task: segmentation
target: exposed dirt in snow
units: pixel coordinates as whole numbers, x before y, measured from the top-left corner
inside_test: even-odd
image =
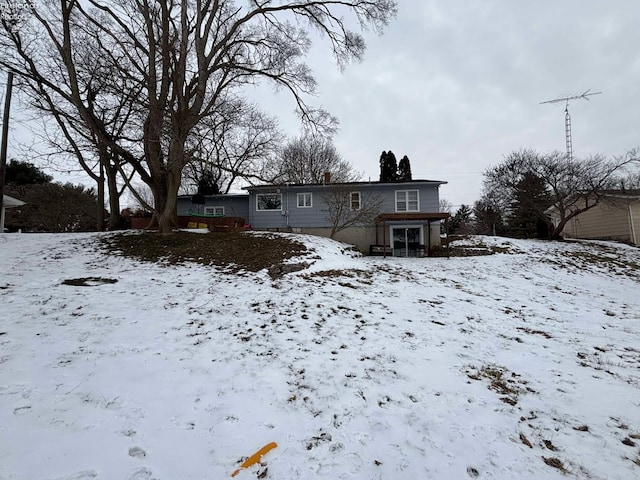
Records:
[[[205,234],[196,234],[183,231],[167,235],[160,235],[154,232],[139,232],[113,235],[104,237],[102,241],[106,248],[111,252],[146,261],[174,264],[190,262],[221,267],[227,271],[236,273],[242,271],[256,272],[267,268],[274,277],[294,270],[282,267],[289,259],[304,254],[307,250],[307,246],[291,237],[267,234],[251,234],[235,232],[223,233],[209,232]]]

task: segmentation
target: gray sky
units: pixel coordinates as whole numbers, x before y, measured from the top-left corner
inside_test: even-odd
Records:
[[[319,96],[310,102],[322,106],[338,117],[341,123],[335,142],[343,157],[374,181],[379,177],[379,158],[382,150],[392,150],[399,160],[405,153],[411,161],[413,177],[449,181],[440,194],[455,205],[471,204],[480,197],[483,170],[524,146],[546,152],[554,150],[565,151],[564,104],[540,105],[541,101],[575,95],[590,89],[603,94],[570,102],[574,158],[595,154],[620,155],[640,144],[640,1],[632,0],[399,0],[399,15],[381,38],[370,32],[366,33],[367,49],[363,63],[348,66],[343,73],[338,70],[326,48],[315,48],[310,62],[319,82]],[[284,96],[280,105],[273,102],[273,109],[287,114],[293,108]],[[282,122],[288,133],[296,135],[296,124]]]
[[[341,155],[363,173],[363,179],[378,180],[380,152],[391,149],[399,160],[405,154],[411,159],[413,177],[449,181],[441,190],[441,196],[456,205],[471,204],[480,197],[483,171],[514,150],[525,147],[542,151],[565,150],[564,104],[540,105],[541,101],[579,94],[587,90],[604,93],[591,97],[591,101],[575,100],[570,103],[574,156],[578,158],[592,154],[620,155],[640,144],[640,0],[399,0],[399,15],[382,36],[366,32],[367,50],[363,63],[349,65],[343,73],[338,70],[325,42],[315,44],[309,59],[319,84],[317,97],[309,99],[310,104],[323,107],[340,119],[340,130],[334,140]],[[292,113],[294,107],[291,97],[269,91],[261,102],[270,113],[279,117],[285,134],[295,136],[300,128]],[[12,124],[12,137],[20,140],[19,125]],[[14,109],[12,119],[20,114]]]

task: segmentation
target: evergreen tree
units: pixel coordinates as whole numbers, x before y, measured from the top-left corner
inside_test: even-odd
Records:
[[[13,231],[20,229],[24,231],[41,232],[67,232],[96,231],[95,212],[98,206],[97,195],[94,189],[86,189],[81,185],[53,183],[34,183],[18,186],[10,186],[7,193],[27,203],[26,205],[6,210],[6,227]]]
[[[398,167],[397,180],[402,181],[412,181],[412,176],[410,162],[406,154],[400,161]]]
[[[397,169],[395,156],[391,151],[387,152],[383,151],[380,158],[380,182],[390,182],[395,181],[396,177],[396,171]]]
[[[390,149],[387,154],[387,166],[389,173],[389,177],[387,181],[392,182],[397,180],[397,171],[398,169],[397,160],[393,152]]]
[[[53,178],[48,175],[31,163],[16,160],[12,160],[6,165],[5,178],[6,185],[20,186],[25,185],[42,184],[50,182]]]
[[[379,181],[382,182],[385,177],[386,171],[386,155],[387,155],[386,151],[382,151],[379,161],[380,172]]]
[[[516,186],[508,220],[509,231],[511,235],[520,238],[546,238],[548,235],[548,230],[546,226],[546,222],[540,218],[539,212],[551,206],[552,203],[544,180],[535,174],[530,172],[525,172]]]
[[[502,215],[499,205],[486,195],[474,203],[473,214],[475,218],[475,233],[483,235],[503,235],[505,231]]]
[[[462,204],[455,214],[451,220],[449,229],[450,233],[457,234],[468,234],[471,226],[471,220],[472,212],[469,206]]]
[[[221,193],[218,185],[214,176],[211,172],[204,172],[201,176],[198,182],[198,189],[197,193],[202,196],[207,195],[213,195]]]

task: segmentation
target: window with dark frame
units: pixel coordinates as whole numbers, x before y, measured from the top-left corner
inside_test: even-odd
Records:
[[[264,194],[256,194],[256,209],[259,211],[277,211],[282,210],[282,195],[279,193],[268,193]]]
[[[350,210],[360,210],[361,208],[361,197],[360,192],[351,192],[350,195]]]

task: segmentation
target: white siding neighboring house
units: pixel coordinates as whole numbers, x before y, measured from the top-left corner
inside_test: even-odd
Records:
[[[0,233],[4,233],[5,216],[5,212],[6,208],[12,208],[21,206],[25,204],[25,202],[9,196],[4,194],[3,196],[2,206],[0,216]]]
[[[605,194],[599,204],[569,220],[562,233],[563,238],[617,240],[631,243],[635,245],[640,245],[640,190],[629,190],[625,191],[610,191]],[[559,216],[556,208],[552,207],[546,211],[557,226],[559,220]]]

